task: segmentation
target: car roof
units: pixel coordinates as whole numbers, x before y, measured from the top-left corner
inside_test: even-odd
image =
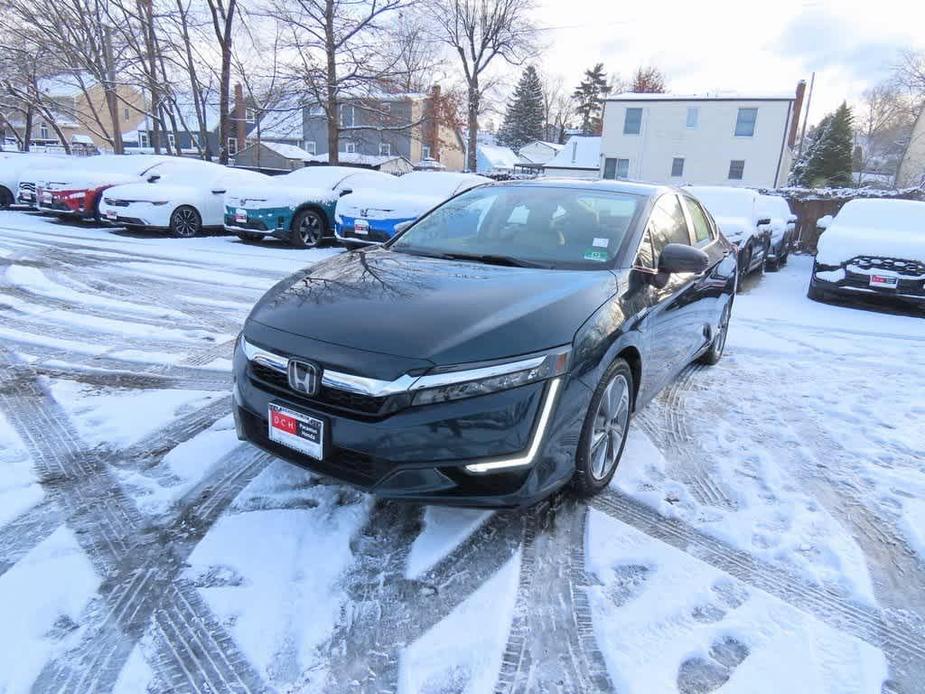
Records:
[[[551,178],[535,178],[537,179],[506,181],[492,184],[498,186],[526,186],[551,187],[594,190],[640,195],[650,197],[667,192],[683,192],[671,186],[606,179]]]

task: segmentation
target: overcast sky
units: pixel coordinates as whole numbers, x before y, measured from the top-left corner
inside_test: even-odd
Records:
[[[655,64],[667,75],[669,92],[731,91],[792,93],[799,79],[809,80],[813,70],[817,73],[809,122],[815,122],[844,99],[856,101],[865,88],[888,75],[901,47],[925,48],[925,2],[913,0],[761,0],[635,0],[539,0],[538,19],[547,46],[542,61],[544,69],[562,75],[570,87],[578,83],[584,70],[600,60],[608,71],[627,76],[639,64]]]

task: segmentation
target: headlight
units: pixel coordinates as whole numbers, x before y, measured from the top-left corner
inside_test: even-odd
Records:
[[[560,349],[553,352],[529,358],[478,367],[458,368],[448,369],[432,372],[418,379],[411,387],[413,394],[412,405],[425,405],[478,396],[509,389],[559,376],[568,370],[569,349]]]
[[[165,205],[169,202],[165,200],[166,201],[150,201],[150,205],[151,204],[155,206],[161,206]]]

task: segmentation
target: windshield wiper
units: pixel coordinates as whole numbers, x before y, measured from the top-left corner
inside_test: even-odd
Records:
[[[473,261],[488,264],[504,266],[530,268],[550,268],[550,265],[504,255],[486,254],[444,253],[441,256],[449,259]]]

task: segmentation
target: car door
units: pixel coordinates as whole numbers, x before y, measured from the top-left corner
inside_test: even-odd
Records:
[[[685,194],[681,196],[693,236],[693,244],[708,255],[709,263],[706,271],[693,277],[690,289],[691,315],[694,325],[691,359],[712,339],[713,333],[719,322],[722,311],[728,298],[727,288],[732,268],[731,260],[724,269],[719,266],[731,255],[731,251],[720,239],[716,228],[706,210],[693,198]]]
[[[657,272],[661,250],[670,243],[693,244],[687,218],[677,194],[668,193],[661,196],[652,207],[635,265],[649,276],[644,286],[646,313],[639,325],[647,348],[646,358],[648,379],[647,389],[651,389],[646,398],[660,388],[688,363],[696,343],[701,342],[695,317],[696,282],[699,277],[693,273],[680,273],[668,274]]]

